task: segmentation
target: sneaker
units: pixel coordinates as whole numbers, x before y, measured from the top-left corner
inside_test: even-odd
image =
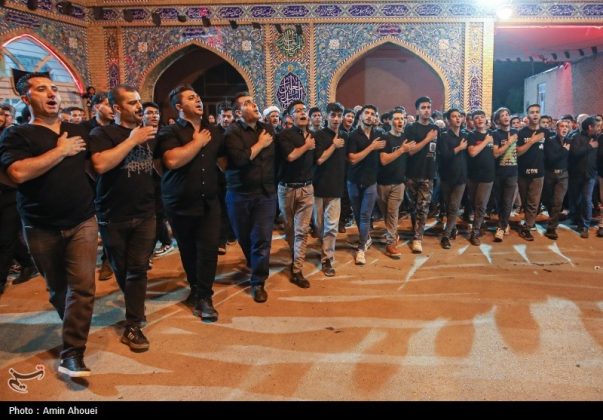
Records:
[[[474,232],[472,234],[471,232],[470,238],[469,240],[472,245],[476,246],[480,246],[481,244],[481,242],[479,238],[479,235]]]
[[[23,267],[18,277],[18,278],[13,281],[13,284],[19,284],[24,283],[30,280],[36,275],[38,274],[37,270],[33,267]]]
[[[233,246],[237,244],[237,240],[236,238],[232,238],[227,240],[227,245],[229,246]]]
[[[215,309],[213,305],[212,299],[210,296],[205,298],[200,298],[197,303],[193,311],[193,314],[198,317],[200,317],[203,322],[214,322],[218,320],[218,313]]]
[[[507,226],[504,231],[504,234],[508,236],[510,233],[510,229],[511,231],[510,225],[507,225]]]
[[[109,280],[113,276],[113,272],[110,265],[106,259],[102,264],[99,270],[99,281],[104,281]]]
[[[400,251],[398,249],[395,242],[391,244],[388,244],[386,247],[385,254],[391,258],[394,259],[400,259],[401,255],[402,255]]]
[[[504,238],[505,232],[505,230],[500,228],[497,228],[497,229],[494,236],[494,241],[497,242],[502,242]]]
[[[226,250],[226,245],[224,244],[225,245],[220,245],[218,248],[218,255],[225,255],[227,251]]]
[[[413,253],[418,254],[422,253],[422,244],[421,240],[413,240],[412,242],[411,249]]]
[[[519,235],[519,236],[527,241],[533,241],[534,239],[534,238],[531,233],[529,228],[524,227],[520,230]]]
[[[346,233],[346,228],[345,224],[339,224],[338,229],[338,233]]]
[[[556,240],[558,239],[558,235],[555,228],[548,228],[545,233],[545,234],[543,235],[552,240]]]
[[[535,225],[533,225],[529,227],[529,230],[532,231],[537,231],[537,229]]]
[[[597,236],[598,237],[603,237],[603,227],[599,227],[598,229]]]
[[[580,232],[580,237],[584,239],[587,239],[589,236],[589,229],[587,228],[582,228]]]
[[[451,247],[451,243],[448,237],[447,236],[443,236],[440,241],[441,247],[444,249],[450,249]]]
[[[140,352],[149,350],[150,345],[148,340],[137,325],[133,325],[125,328],[124,332],[121,338],[121,342],[128,345],[131,351]]]
[[[264,284],[259,284],[251,286],[251,294],[255,302],[260,303],[266,302],[268,298],[267,292],[265,291]]]
[[[325,276],[330,277],[336,276],[335,275],[335,271],[332,266],[331,261],[328,259],[322,262],[322,270]]]
[[[67,375],[71,377],[87,377],[91,375],[90,369],[85,366],[82,355],[78,355],[76,356],[68,357],[61,360],[58,369],[59,372]]]
[[[368,251],[368,250],[372,245],[373,243],[372,238],[373,237],[369,236],[368,239],[365,244],[364,251]]]
[[[355,264],[358,265],[365,265],[366,263],[365,252],[362,250],[358,250],[356,253],[355,260]]]
[[[450,239],[456,239],[458,233],[458,229],[456,227],[454,228],[453,228],[450,234]]]
[[[290,278],[290,282],[301,288],[309,288],[310,284],[308,280],[304,277],[302,272],[298,272],[296,273],[292,273],[292,277]]]
[[[164,245],[157,249],[154,253],[155,256],[161,256],[166,255],[173,251],[175,249],[173,245],[169,244],[165,245]]]

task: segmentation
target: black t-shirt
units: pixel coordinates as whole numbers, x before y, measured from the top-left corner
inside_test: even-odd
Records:
[[[548,171],[563,170],[567,170],[568,164],[569,151],[563,146],[567,143],[565,138],[560,138],[557,134],[545,140],[544,144],[545,164],[545,169]]]
[[[500,178],[516,177],[518,175],[517,156],[517,142],[510,146],[509,146],[503,155],[499,156],[496,160],[496,176]],[[491,132],[493,139],[493,144],[498,147],[502,147],[508,142],[508,137],[518,133],[516,129],[512,129],[508,132],[501,129],[498,129]]]
[[[153,180],[153,161],[156,142],[154,139],[145,143],[135,146],[117,166],[103,174],[97,176],[95,204],[99,221],[113,221],[117,222],[139,217],[147,217],[155,213],[155,188]],[[91,155],[114,148],[128,138],[132,130],[120,125],[113,124],[106,126],[100,126],[93,129],[90,134],[90,149]]]
[[[89,156],[88,152],[81,152],[73,156],[66,157],[58,164],[43,174],[18,186],[17,202],[20,215],[25,225],[55,229],[68,229],[76,226],[94,215],[94,192],[92,183],[85,171],[86,160]],[[55,148],[59,135],[47,127],[31,124],[17,126],[12,126],[3,131],[0,141],[0,163],[5,170],[16,161],[39,156]],[[67,132],[69,137],[80,136],[89,144],[88,132],[79,125],[62,122],[60,128],[61,134]]]
[[[518,171],[520,177],[529,178],[538,178],[544,176],[544,143],[550,134],[549,130],[540,128],[533,130],[528,127],[524,127],[519,131],[517,145],[518,147],[524,145],[528,139],[535,133],[544,133],[544,138],[541,142],[534,144],[522,155],[518,156]]]
[[[596,139],[596,137],[592,138],[588,136],[588,134],[582,131],[571,140],[569,154],[569,164],[568,168],[570,176],[573,178],[585,180],[595,177],[597,173],[597,154],[598,150],[589,144],[591,140]]]
[[[166,211],[172,215],[195,216],[202,216],[205,212],[205,201],[216,198],[219,190],[217,158],[224,155],[224,145],[222,133],[215,126],[201,127],[209,130],[212,138],[195,156],[188,164],[176,169],[169,169],[164,165],[164,173],[162,179],[162,197]],[[184,146],[191,141],[195,129],[187,120],[178,119],[176,124],[166,126],[161,129],[157,136],[157,145],[158,155],[162,157],[168,151],[175,148]]]
[[[305,138],[302,130],[294,126],[294,127],[284,130],[277,136],[277,147],[281,157],[279,182],[286,183],[303,183],[313,180],[314,156],[314,150],[308,150],[297,159],[291,162],[286,159],[294,149],[304,146]],[[314,137],[314,132],[310,134]]]
[[[468,162],[469,172],[469,179],[473,181],[485,183],[494,181],[496,163],[493,152],[493,144],[489,143],[480,153],[473,157],[469,156]],[[468,138],[468,147],[480,145],[488,134],[490,132],[482,133],[474,131],[469,133]]]
[[[350,164],[348,168],[348,181],[366,187],[376,183],[379,166],[379,156],[380,150],[373,150],[362,160],[356,164]],[[355,154],[360,152],[367,148],[373,141],[381,136],[383,132],[372,129],[368,139],[363,130],[359,127],[350,134],[347,150],[347,154]]]
[[[408,153],[404,153],[389,164],[384,166],[380,164],[377,180],[379,185],[397,185],[402,183],[405,181]],[[396,136],[390,133],[386,133],[382,139],[386,141],[386,146],[378,153],[385,153],[389,154],[399,150],[406,139],[404,132],[400,136]]]
[[[346,151],[348,139],[346,134],[340,132],[338,136],[345,141],[344,147],[335,149],[329,158],[321,165],[316,164],[313,181],[314,189],[314,195],[318,197],[343,197],[346,165]],[[333,143],[335,132],[328,128],[324,128],[314,134],[316,142],[315,155],[316,162],[321,157],[325,150],[329,148]]]
[[[437,151],[439,172],[441,181],[452,186],[464,184],[467,182],[467,150],[465,149],[456,154],[454,150],[460,143],[463,138],[467,141],[468,132],[461,130],[458,137],[452,130],[447,130],[442,133],[438,142],[438,147]]]
[[[435,178],[436,162],[437,138],[426,145],[417,153],[409,157],[407,165],[407,177],[413,179],[431,179]],[[407,127],[405,133],[408,140],[419,143],[424,139],[431,130],[436,130],[440,132],[439,127],[432,123],[425,125],[415,122]]]

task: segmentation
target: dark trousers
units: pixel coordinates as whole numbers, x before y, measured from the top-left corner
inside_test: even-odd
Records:
[[[591,223],[593,208],[593,199],[592,201],[593,192],[596,182],[596,177],[588,178],[578,177],[574,176],[569,178],[569,189],[573,195],[575,207],[575,219],[579,229],[589,228]]]
[[[181,260],[193,293],[201,299],[213,296],[213,283],[215,278],[217,265],[221,212],[218,198],[204,200],[204,214],[199,216],[175,215],[168,213],[173,232],[179,247]]]
[[[110,264],[116,277],[117,282],[124,295],[126,310],[126,326],[135,325],[140,326],[145,319],[144,308],[147,286],[147,272],[149,261],[155,245],[155,214],[141,218],[133,218],[126,221],[112,222],[99,222],[99,229],[107,255]]]
[[[562,170],[558,172],[550,171],[546,171],[545,176],[543,190],[543,202],[548,209],[550,218],[548,224],[548,229],[556,229],[559,224],[560,213],[562,209],[563,203],[568,187],[568,174],[567,170]]]
[[[474,209],[474,219],[472,227],[472,233],[475,235],[479,235],[481,227],[485,218],[487,205],[490,197],[493,184],[493,182],[480,182],[469,180],[468,187],[471,199]]]
[[[13,259],[15,247],[18,240],[18,233],[20,226],[20,221],[16,205],[15,196],[16,192],[2,192],[0,195],[0,286],[6,283],[9,270]]]
[[[519,192],[524,210],[524,216],[526,225],[529,229],[534,226],[541,200],[542,191],[544,182],[544,177],[533,178],[519,177],[518,180],[518,184]]]
[[[220,202],[221,210],[221,225],[220,234],[219,245],[223,246],[231,239],[235,236],[227,207],[226,200],[226,191],[224,186],[220,186],[219,198]],[[275,211],[276,209],[276,203],[275,205]]]
[[[453,230],[456,228],[458,213],[463,195],[465,190],[466,184],[451,185],[444,181],[442,181],[440,185],[442,196],[445,204],[447,219],[443,236],[449,238]]]
[[[496,176],[494,183],[494,193],[496,196],[498,219],[498,228],[502,229],[506,229],[509,224],[510,215],[512,210],[517,189],[517,176],[503,177]]]
[[[273,222],[275,215],[277,198],[275,193],[269,194],[247,194],[228,191],[226,195],[226,203],[229,217],[232,222],[232,227],[245,256],[247,264],[251,269],[251,285],[263,284],[269,275],[269,262],[272,238]]]
[[[93,217],[70,229],[61,230],[57,229],[46,229],[25,225],[24,230],[25,237],[32,257],[38,269],[46,281],[50,295],[50,301],[63,321],[62,337],[63,343],[62,358],[84,354],[92,317],[95,289],[95,266],[97,246],[98,230],[96,219]]]

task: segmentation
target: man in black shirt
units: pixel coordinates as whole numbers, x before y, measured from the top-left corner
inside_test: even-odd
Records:
[[[269,264],[273,222],[276,211],[275,172],[275,147],[273,141],[273,132],[269,126],[259,121],[260,113],[257,105],[251,97],[245,97],[242,101],[234,103],[241,118],[227,128],[225,136],[225,149],[228,160],[226,175],[227,192],[226,197],[226,204],[231,224],[246,259],[247,266],[251,271],[251,293],[254,300],[259,303],[265,302],[268,297],[264,286],[269,274]]]
[[[116,124],[98,127],[92,130],[90,147],[92,164],[97,174],[96,205],[99,228],[110,264],[125,298],[126,320],[124,332],[121,338],[122,343],[126,344],[134,351],[146,351],[149,347],[149,342],[140,329],[145,320],[144,312],[147,283],[147,269],[154,246],[155,238],[155,208],[153,174],[153,158],[157,128],[151,125],[142,127],[143,111],[139,93],[132,87],[120,84],[109,92],[109,101],[114,111]]]
[[[422,239],[432,197],[433,181],[435,177],[436,161],[436,152],[439,129],[431,120],[432,105],[430,97],[420,97],[415,102],[415,106],[418,113],[418,120],[406,129],[406,136],[411,141],[415,141],[416,145],[410,152],[407,167],[407,187],[412,201],[411,208],[411,214],[413,225],[413,239],[411,247],[413,253],[422,253]]]
[[[534,240],[530,230],[535,228],[535,222],[538,209],[539,209],[544,181],[544,143],[549,134],[548,130],[543,129],[539,127],[540,113],[540,107],[537,103],[527,107],[528,120],[529,125],[523,128],[519,131],[517,145],[519,176],[518,183],[519,191],[524,211],[525,222],[518,235],[528,241]]]
[[[348,192],[359,233],[359,243],[354,262],[358,265],[366,264],[365,253],[372,244],[370,236],[370,220],[377,198],[377,175],[379,167],[379,151],[385,147],[386,142],[380,138],[374,126],[377,122],[376,116],[377,108],[373,105],[365,105],[360,109],[358,126],[349,136],[347,151],[347,155],[349,163],[347,182]]]
[[[159,154],[162,158],[164,173],[162,177],[162,196],[165,209],[179,247],[182,263],[191,287],[191,293],[186,302],[194,305],[193,314],[206,322],[217,322],[218,314],[213,305],[212,296],[217,264],[221,212],[218,194],[218,158],[223,155],[223,135],[216,126],[205,127],[201,120],[204,110],[200,96],[189,86],[179,86],[171,91],[169,96],[171,105],[178,113],[179,117],[176,123],[162,128],[157,136]]]
[[[99,126],[105,126],[111,124],[114,118],[114,114],[109,102],[108,97],[106,93],[98,93],[93,96],[90,101],[91,103],[91,109],[93,112],[92,118],[86,121],[80,123],[87,128],[89,133],[93,129]]]
[[[292,273],[291,282],[301,288],[310,288],[310,283],[303,275],[302,270],[306,252],[308,231],[312,215],[314,196],[314,189],[312,183],[314,159],[315,140],[309,130],[309,121],[306,107],[302,101],[294,101],[289,105],[287,113],[293,117],[294,127],[282,131],[279,135],[276,146],[281,156],[282,162],[280,169],[278,192],[279,206],[284,217],[286,237],[292,253]]]
[[[602,147],[598,147],[597,154],[597,165],[599,188],[599,196],[600,202],[603,202],[603,147]],[[597,233],[597,237],[603,237],[603,215],[601,215],[600,219]],[[603,143],[603,133],[599,135],[598,140],[599,146]]]
[[[467,181],[467,160],[466,151],[468,144],[466,137],[467,134],[461,127],[463,119],[459,109],[453,108],[444,113],[444,118],[448,121],[449,129],[441,134],[437,148],[439,170],[441,181],[441,188],[447,213],[447,219],[443,235],[440,242],[443,249],[451,249],[450,238],[454,239],[456,236],[456,225],[457,217]]]
[[[389,132],[385,134],[384,139],[386,143],[385,147],[380,153],[380,165],[377,179],[378,199],[378,205],[384,218],[386,229],[386,255],[394,259],[399,259],[401,254],[397,247],[398,243],[398,227],[399,209],[404,197],[407,155],[409,151],[415,146],[415,142],[409,142],[404,134],[404,130],[406,119],[406,112],[402,109],[395,109],[387,114],[389,123]]]
[[[556,232],[559,222],[559,217],[568,186],[568,162],[570,143],[566,141],[566,137],[569,132],[569,123],[563,120],[559,120],[556,125],[556,135],[545,140],[544,146],[545,162],[545,175],[543,191],[543,201],[548,209],[550,216],[545,236],[555,241],[558,237]]]
[[[597,139],[601,131],[601,123],[597,122],[595,116],[590,116],[582,121],[580,133],[573,138],[570,143],[569,156],[569,178],[570,190],[574,196],[574,202],[576,206],[576,216],[578,223],[578,229],[582,238],[588,238],[593,206],[592,197],[597,175],[597,150],[599,146]]]
[[[322,243],[321,253],[322,272],[330,278],[336,274],[333,266],[335,247],[341,208],[341,199],[344,188],[346,163],[345,142],[347,136],[339,130],[344,109],[340,103],[329,103],[326,108],[327,126],[315,133],[316,147],[315,151],[316,167],[313,180],[314,192],[314,222],[319,237]]]
[[[95,288],[94,276],[98,231],[93,204],[94,192],[89,178],[85,171],[87,131],[80,126],[60,121],[58,117],[61,99],[56,85],[45,74],[32,73],[21,78],[17,84],[21,98],[31,112],[31,123],[7,128],[2,134],[0,141],[0,163],[12,181],[18,185],[17,201],[20,215],[23,221],[26,241],[36,265],[46,280],[51,302],[63,321],[62,339],[63,343],[59,371],[73,377],[90,376],[90,371],[85,365],[83,359],[92,316]]]
[[[517,190],[517,179],[518,175],[517,162],[517,130],[511,127],[511,117],[509,109],[502,107],[495,111],[493,118],[494,123],[499,127],[492,133],[493,139],[493,150],[495,158],[497,158],[494,192],[496,198],[498,218],[498,225],[494,237],[494,242],[502,242],[509,226],[509,220]]]
[[[480,246],[480,230],[485,217],[486,207],[490,197],[495,175],[495,160],[493,150],[493,139],[486,125],[486,116],[484,111],[480,110],[475,110],[472,115],[475,131],[471,132],[468,137],[469,173],[469,188],[470,196],[474,209],[474,218],[470,239],[471,245]]]

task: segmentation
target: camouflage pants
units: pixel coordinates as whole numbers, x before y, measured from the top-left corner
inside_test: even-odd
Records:
[[[433,188],[433,180],[429,179],[408,179],[406,185],[411,201],[411,216],[413,224],[413,240],[422,240],[425,226],[430,206]]]

